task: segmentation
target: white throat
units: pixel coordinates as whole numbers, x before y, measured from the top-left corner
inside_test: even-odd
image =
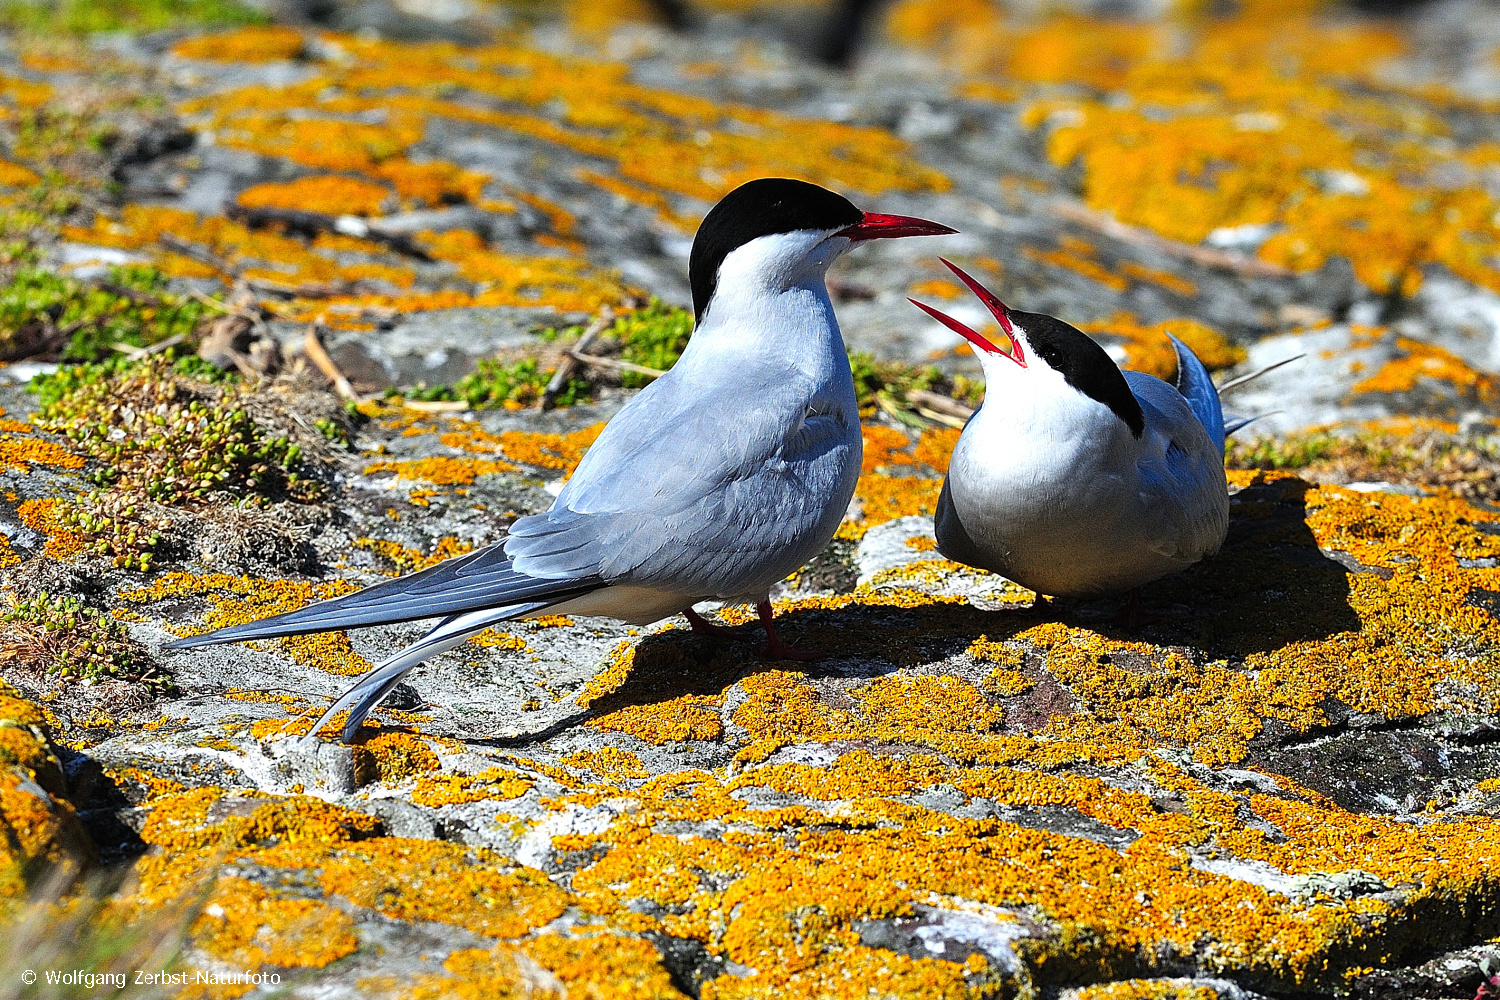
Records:
[[[825,283],[826,269],[853,244],[830,230],[778,234],[756,238],[726,255],[720,267],[715,290],[679,364],[699,362],[701,356],[746,353],[783,360],[805,370],[824,368],[830,356],[844,363],[844,346]]]

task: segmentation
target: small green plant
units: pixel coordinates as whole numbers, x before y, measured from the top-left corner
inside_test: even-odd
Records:
[[[0,27],[32,34],[51,36],[62,34],[79,36],[108,31],[148,32],[197,26],[236,26],[265,23],[265,16],[247,5],[229,0],[59,0],[9,0],[0,5]]]
[[[38,401],[43,410],[87,384],[95,383],[131,371],[143,362],[113,351],[111,356],[99,362],[59,366],[55,371],[36,374],[27,385],[27,391],[38,397]],[[192,352],[181,352],[174,346],[159,353],[158,357],[171,363],[171,372],[194,381],[212,384],[230,384],[240,382],[240,376],[235,372],[222,370]]]
[[[1265,437],[1244,441],[1232,439],[1226,446],[1226,462],[1235,468],[1286,469],[1303,469],[1327,458],[1335,452],[1338,442],[1334,435],[1323,431],[1289,436],[1281,439]]]
[[[113,267],[108,282],[95,285],[30,267],[20,269],[0,292],[0,350],[12,352],[55,349],[65,361],[95,362],[119,356],[114,344],[144,347],[179,334],[191,334],[209,308],[197,300],[167,293],[165,276],[149,267]]]
[[[168,359],[154,359],[101,377],[84,374],[75,386],[38,411],[37,426],[63,433],[87,455],[103,464],[95,479],[101,485],[136,492],[153,501],[170,505],[221,497],[235,499],[271,490],[283,491],[297,499],[313,499],[320,491],[318,485],[298,476],[302,456],[300,447],[283,437],[267,438],[244,409],[235,406],[232,392],[221,393],[177,375]]]
[[[327,438],[340,446],[347,447],[350,442],[347,430],[336,421],[326,418],[314,419],[314,427]]]
[[[64,434],[79,452],[97,463],[90,476],[99,489],[64,507],[64,520],[82,534],[94,552],[112,558],[116,567],[148,572],[169,521],[156,510],[158,506],[181,507],[226,500],[266,503],[274,495],[308,503],[322,498],[322,484],[301,475],[302,449],[286,438],[266,435],[237,401],[238,387],[200,382],[178,371],[179,365],[194,370],[200,363],[158,356],[140,362],[72,366],[31,385],[43,402],[34,418],[36,426]]]
[[[672,367],[686,346],[693,328],[693,316],[690,310],[665,304],[653,297],[647,306],[619,317],[608,332],[620,342],[622,359],[631,363],[664,371]],[[621,378],[626,388],[640,388],[651,381],[649,376],[633,372],[623,372]]]
[[[97,609],[86,607],[76,598],[55,599],[44,592],[30,600],[15,605],[4,617],[5,626],[0,634],[0,662],[89,686],[106,679],[140,682],[161,688],[170,687],[170,681],[154,664],[144,649],[128,636],[124,625]]]
[[[542,368],[534,357],[511,362],[492,359],[479,359],[475,371],[464,376],[455,383],[432,386],[422,385],[389,393],[423,401],[463,400],[476,409],[505,406],[516,408],[535,404],[542,396],[555,370]],[[557,406],[568,406],[588,399],[588,382],[571,377],[554,401]]]

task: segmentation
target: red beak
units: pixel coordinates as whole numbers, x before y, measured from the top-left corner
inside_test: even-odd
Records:
[[[944,258],[943,263],[983,302],[1008,337],[1010,350],[1002,350],[982,335],[955,319],[914,299],[908,300],[942,324],[960,335],[977,348],[988,353],[1003,355],[1022,367],[1027,367],[1027,362],[1021,345],[1014,335],[1014,328],[1008,314],[1008,307],[967,273]]]
[[[918,236],[933,236],[955,234],[956,230],[937,223],[911,217],[873,213],[864,213],[862,221],[843,230],[838,234],[853,241]]]

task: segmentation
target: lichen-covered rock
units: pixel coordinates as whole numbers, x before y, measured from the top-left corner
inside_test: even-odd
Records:
[[[338,6],[348,35],[288,24],[111,38],[109,88],[86,50],[19,40],[0,57],[0,101],[14,162],[0,164],[0,219],[42,267],[0,274],[0,350],[95,364],[59,374],[21,363],[0,371],[0,568],[16,607],[0,670],[25,696],[0,699],[0,800],[12,900],[48,862],[128,868],[115,919],[178,914],[193,996],[257,995],[270,980],[294,996],[1247,998],[1290,995],[1437,996],[1472,994],[1500,928],[1500,452],[1494,442],[1497,316],[1494,63],[1479,56],[1434,81],[1435,54],[1477,50],[1494,14],[1470,5],[1462,38],[1301,13],[1276,23],[1249,1],[1240,16],[1118,23],[907,0],[891,10],[886,39],[846,78],[813,68],[732,17],[685,38],[635,25],[608,35],[613,12],[575,4],[571,25],[493,35],[495,11],[459,11],[449,31],[407,4]],[[870,246],[839,265],[830,282],[862,394],[866,455],[856,497],[834,542],[774,594],[785,635],[830,654],[814,664],[766,663],[753,643],[557,615],[494,629],[412,672],[349,745],[296,740],[352,678],[422,630],[418,623],[172,653],[170,639],[303,606],[498,541],[513,518],[544,509],[632,387],[677,356],[687,325],[685,259],[697,218],[737,182],[788,172],[845,189],[863,206],[950,221],[965,231],[944,244]],[[930,523],[965,403],[981,398],[974,359],[900,301],[909,294],[980,321],[936,253],[979,269],[1012,303],[1079,323],[1125,365],[1170,378],[1172,331],[1226,378],[1302,351],[1306,357],[1227,397],[1231,409],[1268,415],[1231,449],[1231,531],[1222,553],[1140,594],[1160,622],[1126,630],[1111,600],[1052,600],[939,556]],[[597,358],[546,392],[586,327]],[[755,639],[748,609],[716,612]]]

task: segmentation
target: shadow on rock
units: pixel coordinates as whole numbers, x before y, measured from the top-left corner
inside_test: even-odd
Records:
[[[1113,620],[1122,602],[1117,598],[1054,601],[1060,620],[1091,628],[1111,638],[1195,647],[1210,659],[1238,659],[1298,642],[1317,640],[1363,627],[1349,603],[1349,572],[1371,572],[1388,577],[1390,570],[1363,566],[1351,558],[1335,559],[1321,551],[1305,521],[1305,495],[1314,485],[1299,479],[1253,484],[1233,497],[1229,533],[1220,553],[1182,572],[1140,589],[1141,606],[1164,617],[1159,623],[1132,629]]]

